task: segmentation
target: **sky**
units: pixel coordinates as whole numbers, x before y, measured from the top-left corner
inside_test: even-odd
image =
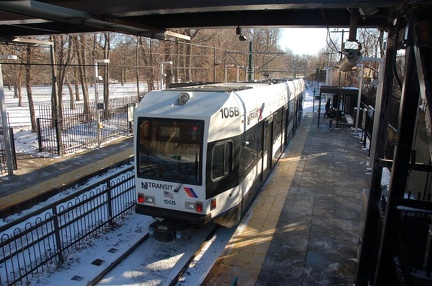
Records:
[[[313,55],[317,55],[321,49],[327,45],[326,43],[327,29],[323,28],[284,28],[282,30],[281,37],[279,43],[280,47],[285,50],[287,48],[293,51],[294,54],[301,55],[306,54]]]

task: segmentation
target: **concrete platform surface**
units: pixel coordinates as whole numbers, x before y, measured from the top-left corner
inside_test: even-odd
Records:
[[[362,150],[362,145],[350,128],[336,128],[330,129],[326,120],[321,120],[319,129],[317,125],[317,114],[307,112],[292,141],[285,152],[245,220],[241,224],[204,281],[203,285],[229,285],[237,278],[237,285],[353,285],[357,273],[357,249],[360,232],[360,217],[362,209],[361,194],[364,188],[368,188],[370,177],[367,173],[367,151]]]
[[[123,161],[133,157],[133,141],[132,137],[125,137],[104,145],[100,148],[91,149],[61,157],[47,158],[19,154],[17,160],[18,170],[11,176],[4,176],[0,177],[0,213],[14,206],[60,188],[79,179]]]

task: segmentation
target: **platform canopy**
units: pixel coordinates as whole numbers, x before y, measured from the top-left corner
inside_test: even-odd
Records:
[[[321,86],[320,89],[320,94],[327,93],[343,95],[358,95],[359,89],[354,87],[336,86]]]
[[[110,31],[161,39],[179,39],[188,40],[189,36],[181,34],[179,30],[185,29],[243,27],[247,28],[258,27],[290,27],[333,28],[354,26],[359,27],[386,27],[391,24],[395,14],[403,8],[400,1],[388,0],[379,1],[371,0],[359,0],[355,1],[337,0],[328,1],[290,0],[184,0],[153,1],[145,0],[45,0],[39,1],[28,0],[24,1],[0,1],[0,41],[11,41],[16,37],[43,35],[97,32]]]

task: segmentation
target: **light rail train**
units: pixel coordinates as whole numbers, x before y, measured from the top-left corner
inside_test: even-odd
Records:
[[[156,223],[152,224],[149,231],[159,240],[170,241],[181,235],[181,230],[186,226],[206,224],[213,221],[229,228],[237,223],[242,213],[268,175],[276,160],[291,139],[302,117],[304,83],[302,79],[281,79],[262,82],[225,83],[179,87],[150,92],[143,98],[134,112],[135,132],[135,179],[137,196],[136,213],[151,216],[158,219]]]

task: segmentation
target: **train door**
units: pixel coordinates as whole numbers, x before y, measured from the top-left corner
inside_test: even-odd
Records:
[[[269,173],[273,163],[272,160],[273,135],[273,116],[270,116],[264,123],[263,134],[263,140],[262,144],[263,148],[262,152],[263,156],[262,159],[262,170],[261,181],[268,176],[268,172]]]
[[[287,130],[286,126],[287,122],[287,108],[284,106],[282,109],[282,113],[281,120],[282,118],[281,129],[282,127],[281,133],[282,131],[281,138],[281,151],[282,153],[285,148],[285,147],[287,144]]]

